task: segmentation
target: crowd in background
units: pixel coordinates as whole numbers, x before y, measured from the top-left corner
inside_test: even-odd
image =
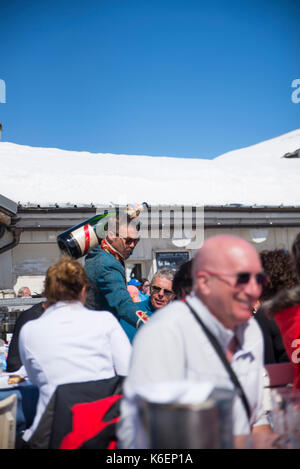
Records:
[[[106,380],[116,376],[126,377],[138,364],[151,375],[152,348],[146,349],[143,356],[143,342],[158,340],[157,332],[149,338],[146,331],[163,331],[159,345],[162,361],[168,356],[168,366],[172,369],[172,358],[167,347],[169,336],[164,337],[166,330],[180,349],[182,345],[180,333],[173,326],[186,307],[198,309],[195,298],[224,326],[224,330],[234,330],[249,321],[250,317],[230,326],[225,313],[230,288],[237,291],[231,295],[231,301],[240,301],[240,307],[249,308],[251,296],[251,317],[259,326],[263,342],[263,364],[293,361],[294,341],[299,338],[300,324],[300,235],[295,239],[291,253],[283,249],[261,252],[257,258],[242,239],[231,237],[216,237],[215,244],[207,242],[194,258],[182,264],[175,270],[166,268],[158,270],[151,278],[132,278],[127,282],[125,276],[125,263],[138,242],[138,226],[130,226],[121,218],[117,232],[111,231],[98,247],[88,254],[84,266],[75,260],[64,256],[54,265],[49,268],[46,276],[44,295],[47,300],[22,313],[17,320],[7,359],[7,371],[26,376],[39,388],[39,398],[36,415],[33,424],[21,437],[27,446],[40,428],[40,422],[57,387],[63,384]],[[229,335],[225,342],[228,361],[232,361],[237,348],[243,348],[239,332],[234,339]],[[237,273],[227,273],[230,255],[237,256],[233,251],[234,243],[247,254],[236,257],[242,269]],[[300,365],[296,362],[294,387],[300,387]],[[123,447],[133,447],[131,436],[124,439]],[[253,279],[255,292],[241,294],[242,289],[250,288]],[[249,428],[259,426],[252,415]],[[224,242],[224,249],[218,247],[218,242]],[[216,335],[225,333],[216,329]],[[157,375],[153,381],[163,379]],[[219,282],[217,289],[212,282]],[[258,404],[250,401],[250,407]],[[263,422],[261,415],[256,421]],[[128,386],[132,383],[133,371]],[[124,428],[124,417],[120,428]],[[223,256],[224,264],[220,267]],[[179,361],[185,360],[179,356]]]

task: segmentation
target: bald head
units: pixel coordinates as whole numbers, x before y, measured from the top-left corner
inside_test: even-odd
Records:
[[[244,322],[250,318],[254,306],[261,294],[262,286],[257,279],[257,274],[263,273],[259,256],[254,247],[249,243],[241,238],[235,236],[222,234],[207,239],[197,253],[194,260],[193,273],[194,290],[196,295],[207,307],[225,326],[231,329],[240,323]],[[247,282],[238,283],[239,274],[243,274],[244,280],[246,273]]]
[[[219,269],[227,269],[231,267],[238,258],[242,262],[245,255],[255,258],[260,262],[258,254],[254,247],[250,243],[239,237],[231,235],[221,234],[223,235],[217,235],[207,239],[197,253],[195,257],[193,273],[195,279],[196,271],[209,268],[210,270]]]

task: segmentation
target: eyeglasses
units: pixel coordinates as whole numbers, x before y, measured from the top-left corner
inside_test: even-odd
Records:
[[[161,292],[162,290],[162,294],[168,297],[171,297],[169,296],[174,295],[174,292],[170,290],[161,288],[157,286],[153,285],[152,287],[151,285],[151,290],[152,292],[157,294]]]
[[[134,245],[137,245],[138,241],[139,243],[140,238],[136,238],[124,237],[120,235],[118,235],[118,237],[124,239],[126,245],[130,245],[130,244],[134,243]]]
[[[261,273],[254,274],[247,272],[242,272],[235,274],[219,274],[214,272],[206,271],[211,275],[215,276],[221,280],[223,281],[225,280],[221,277],[234,277],[236,280],[235,287],[246,285],[249,283],[251,277],[254,276],[257,284],[262,287],[264,287],[268,284],[269,280],[269,276],[264,272],[259,272]]]

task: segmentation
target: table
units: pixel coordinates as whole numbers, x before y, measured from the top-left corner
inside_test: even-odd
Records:
[[[18,401],[17,402],[17,414],[16,431],[16,435],[20,435],[24,430],[30,427],[33,421],[36,411],[39,393],[38,388],[31,383],[31,382],[27,380],[14,387],[0,388],[0,400],[2,400],[13,394],[17,394]]]

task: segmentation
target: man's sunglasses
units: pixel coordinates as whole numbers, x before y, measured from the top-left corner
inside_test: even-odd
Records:
[[[123,239],[125,243],[125,244],[129,246],[130,244],[134,243],[134,245],[137,245],[138,241],[139,243],[140,238],[136,238],[124,237],[120,235],[118,235],[118,237]]]
[[[162,290],[163,295],[167,296],[168,297],[175,294],[174,293],[174,292],[170,290],[161,288],[157,286],[153,285],[152,287],[151,285],[151,290],[152,292],[157,294],[161,292]]]
[[[237,280],[236,281],[234,286],[236,287],[246,285],[249,283],[251,277],[254,276],[257,284],[262,287],[264,287],[268,284],[269,280],[269,276],[266,273],[262,272],[255,274],[254,274],[247,272],[242,272],[235,274],[219,274],[214,272],[206,271],[210,274],[224,281],[225,280],[221,277],[233,277]]]

